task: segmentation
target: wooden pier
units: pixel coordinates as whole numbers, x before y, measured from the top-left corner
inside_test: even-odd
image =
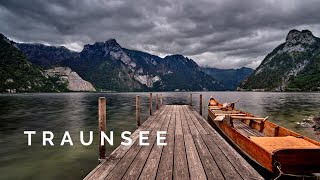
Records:
[[[130,136],[133,141],[131,146],[120,145],[113,151],[107,159],[103,161],[83,179],[173,179],[242,179],[263,179],[249,163],[242,158],[192,107],[188,105],[163,105],[154,113]],[[167,131],[166,138],[167,146],[160,146],[156,145],[156,131]],[[150,131],[148,138],[149,146],[140,146],[138,138],[140,131]]]

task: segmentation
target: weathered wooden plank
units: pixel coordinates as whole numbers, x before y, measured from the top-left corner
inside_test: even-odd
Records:
[[[232,164],[233,166],[241,176],[244,179],[263,179],[259,173],[246,161],[242,158],[240,154],[229,145],[206,121],[203,117],[199,115],[191,108],[189,108],[197,118],[198,119],[200,124],[202,124],[205,129],[210,133],[211,137],[219,147],[223,153],[229,160]]]
[[[156,175],[162,152],[163,148],[163,146],[156,146],[154,145],[150,154],[145,165],[144,166],[143,170],[140,175],[139,179],[143,179],[141,180],[148,179],[155,179]],[[172,113],[172,107],[170,107],[169,111],[168,109],[166,120],[164,124],[161,128],[161,131],[167,131],[171,117]]]
[[[167,135],[167,146],[163,147],[162,157],[161,157],[156,178],[157,179],[162,179],[160,180],[168,179],[172,179],[173,171],[173,158],[174,148],[174,144],[175,138],[174,140],[175,122],[175,115],[178,111],[177,112],[177,107],[178,106],[174,105],[174,109],[172,113],[171,119],[169,125]]]
[[[168,121],[167,117],[170,112],[166,111],[167,113],[160,118],[159,121],[156,126],[150,133],[149,137],[147,141],[150,144],[147,146],[142,146],[140,150],[133,161],[132,162],[130,166],[126,171],[122,179],[126,180],[129,179],[138,179],[139,176],[149,155],[151,151],[154,146],[157,146],[155,141],[156,141],[156,134],[164,125],[165,127],[165,122]],[[125,169],[125,166],[123,164],[119,164],[119,167],[120,165],[122,169]],[[115,176],[120,177],[120,174],[115,174]],[[126,158],[126,157],[127,156],[123,157]]]
[[[175,135],[183,135],[182,124],[181,115],[181,111],[180,113],[181,109],[181,106],[177,106],[177,112],[175,114],[176,118],[175,116],[176,120],[175,133]]]
[[[207,147],[203,141],[201,137],[203,135],[193,135],[193,138],[198,152],[204,169],[207,177],[209,179],[224,179],[224,177],[221,172],[216,162],[210,153]],[[218,156],[218,154],[214,154],[214,156]],[[236,178],[230,178],[233,179],[238,179]],[[229,164],[231,163],[229,162],[228,162]],[[223,173],[225,172],[223,171],[222,171]]]
[[[110,156],[110,158],[105,161],[87,176],[86,179],[175,179],[263,179],[207,122],[190,106],[171,105],[169,106],[163,106],[141,126],[131,136],[135,144],[128,146],[124,146],[120,145]],[[149,146],[140,146],[137,141],[140,130],[146,131],[150,131],[149,140]],[[156,130],[167,131],[166,140],[168,146],[156,146]]]
[[[185,148],[184,139],[183,135],[177,134],[175,138],[175,142],[174,157],[174,171],[173,178],[176,179],[180,179],[182,180],[189,179],[189,173],[188,168],[187,157]]]
[[[183,108],[183,112],[186,117],[186,120],[189,127],[190,131],[192,135],[198,135],[199,133],[199,132],[193,122],[191,118],[189,113],[188,113],[186,108],[183,107],[182,110]]]
[[[107,160],[103,162],[87,175],[84,179],[104,179],[116,165],[121,159],[129,150],[138,139],[139,132],[142,130],[151,130],[155,126],[157,118],[161,117],[163,113],[165,113],[167,106],[164,106],[162,110],[155,113],[155,115],[150,117],[130,136],[132,140],[132,144],[131,146],[127,146],[121,145],[119,146],[112,152]]]
[[[212,138],[211,135],[202,135],[202,137],[205,143],[208,148],[214,159],[221,171],[223,175],[226,179],[242,179],[238,172],[237,171],[233,166],[230,161],[226,157],[215,143]]]
[[[195,126],[200,134],[209,134],[203,127],[199,122],[192,112],[190,112],[190,110],[186,107],[188,106],[185,106],[183,107],[186,113],[188,113],[189,116],[193,122]]]
[[[144,164],[146,160],[147,155],[149,155],[149,153],[152,147],[154,141],[156,137],[156,131],[158,131],[161,127],[165,119],[165,115],[160,117],[154,128],[149,135],[149,140],[151,139],[152,143],[148,141],[151,145],[143,147],[138,144],[138,142],[135,143],[130,149],[127,153],[120,161],[110,173],[107,177],[107,179],[122,179],[125,174],[129,179],[129,175],[130,176],[138,178],[141,171]],[[138,160],[131,166],[129,166],[133,163],[134,159]],[[134,170],[137,169],[137,171]]]
[[[247,136],[251,136],[264,137],[265,135],[257,130],[250,127],[248,125],[241,121],[234,121],[234,128],[235,128],[240,131],[245,135]]]
[[[100,143],[101,141],[101,134],[102,132],[106,133],[106,101],[105,97],[100,97],[98,101],[99,110],[98,111],[99,119],[98,117],[99,125],[99,141]],[[106,141],[104,141],[105,143],[105,145],[102,145],[99,143],[99,161],[102,160],[104,160],[106,156]]]
[[[188,124],[185,113],[184,114],[183,107],[182,109],[179,105],[179,112],[181,121],[182,129],[184,135],[186,134],[190,134],[190,130]]]
[[[184,135],[184,138],[186,149],[188,163],[190,178],[192,180],[199,180],[206,179],[206,175],[204,170],[199,156],[196,148],[191,134],[188,134]]]

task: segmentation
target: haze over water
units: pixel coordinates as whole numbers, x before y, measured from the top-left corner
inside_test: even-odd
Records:
[[[141,95],[141,118],[142,122],[148,118],[149,110],[149,93],[107,93],[103,94],[97,93],[52,93],[48,94],[0,94],[0,142],[1,146],[0,151],[0,179],[80,179],[90,172],[97,165],[98,153],[98,140],[97,136],[98,124],[98,114],[97,99],[102,96],[106,97],[107,103],[107,130],[114,130],[114,147],[108,146],[107,152],[110,153],[121,143],[120,134],[124,131],[129,131],[133,132],[136,129],[135,124],[135,95]],[[262,117],[269,116],[269,120],[304,135],[320,141],[310,127],[303,127],[299,123],[313,115],[319,114],[320,110],[320,93],[284,93],[262,92],[193,92],[193,107],[199,112],[199,94],[203,94],[203,107],[204,117],[207,117],[206,105],[211,95],[221,102],[229,102],[240,100],[236,107]],[[164,99],[164,104],[189,104],[189,92],[162,92]],[[42,130],[52,131],[55,136],[54,142],[55,146],[42,146]],[[89,137],[89,131],[94,131],[94,138],[93,143],[89,146],[82,146],[79,140],[79,131],[85,131],[85,140],[87,141]],[[60,143],[65,131],[69,131],[74,144],[74,146],[65,145],[61,148]],[[26,130],[34,130],[38,133],[32,136],[32,146],[27,146],[27,136],[22,133]],[[155,103],[153,106],[155,112]],[[158,93],[154,92],[154,96]]]

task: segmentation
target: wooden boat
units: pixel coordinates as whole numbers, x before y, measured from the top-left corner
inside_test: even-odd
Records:
[[[209,117],[225,135],[247,155],[263,167],[273,173],[277,173],[281,172],[284,173],[297,174],[320,173],[320,143],[316,141],[301,135],[278,125],[268,121],[268,117],[264,118],[256,117],[246,112],[238,110],[233,107],[235,103],[227,104],[222,104],[218,102],[213,98],[211,98],[208,107],[208,115]]]

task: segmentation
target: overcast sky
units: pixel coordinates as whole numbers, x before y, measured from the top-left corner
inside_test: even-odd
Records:
[[[257,67],[266,55],[279,44],[285,41],[285,37],[290,29],[310,29],[315,36],[320,36],[320,0],[314,0],[232,0],[116,0],[112,1],[100,0],[0,0],[0,33],[15,41],[22,42],[34,42],[55,45],[63,45],[73,50],[81,51],[84,44],[92,44],[97,41],[105,41],[114,37],[122,47],[139,50],[162,56],[170,54],[181,54],[193,59],[200,65],[221,68]]]

